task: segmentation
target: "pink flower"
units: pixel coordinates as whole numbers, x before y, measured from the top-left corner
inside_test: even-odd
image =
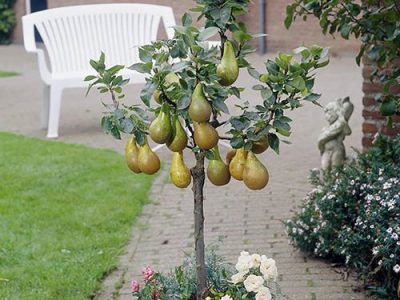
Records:
[[[149,266],[145,267],[142,268],[142,273],[144,276],[144,278],[145,282],[146,282],[150,281],[153,277],[155,273],[155,271]]]
[[[140,287],[140,285],[138,281],[136,280],[132,280],[131,282],[131,286],[132,292],[136,293],[137,292],[139,291]]]

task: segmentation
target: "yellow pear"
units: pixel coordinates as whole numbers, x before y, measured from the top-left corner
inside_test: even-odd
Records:
[[[195,142],[199,148],[204,150],[208,150],[212,148],[217,145],[219,138],[218,133],[215,128],[211,126],[208,122],[196,123],[198,122],[193,122],[194,126],[194,138]]]
[[[226,162],[228,166],[235,155],[237,150],[235,149],[231,149],[227,152],[226,157]]]
[[[125,158],[128,166],[130,170],[131,170],[135,173],[141,173],[138,162],[138,156],[139,150],[137,146],[136,141],[134,137],[131,137],[128,141],[125,147]]]
[[[158,115],[152,122],[150,125],[149,130],[150,137],[151,137],[153,141],[159,144],[163,144],[167,142],[171,138],[172,132],[172,128],[169,114],[167,110],[167,105],[163,104],[165,105],[162,105],[161,110]]]
[[[235,179],[239,180],[243,180],[243,174],[244,168],[246,161],[247,152],[242,148],[240,148],[236,150],[236,154],[235,155],[232,159],[229,165],[229,169],[230,173]]]
[[[211,183],[212,183],[217,186],[227,185],[226,184],[230,182],[231,177],[228,165],[225,164],[220,155],[218,147],[219,146],[215,146],[212,150],[214,154],[214,159],[210,160],[209,159],[207,170],[207,176]]]
[[[173,154],[170,171],[170,175],[171,179],[175,186],[179,187],[180,188],[186,188],[191,182],[191,175],[190,171],[185,164],[183,159],[183,155],[182,151],[178,151],[180,152],[174,152]]]
[[[245,167],[243,173],[243,180],[246,186],[250,189],[254,190],[258,190],[264,188],[268,183],[269,179],[269,175],[268,171],[264,165],[260,162],[253,152],[250,151],[247,156]]]
[[[186,147],[188,142],[188,138],[186,133],[180,121],[178,116],[174,115],[172,125],[172,135],[171,139],[167,143],[168,148],[172,151],[175,152],[183,151]]]
[[[262,153],[268,149],[269,145],[268,140],[266,136],[262,136],[258,141],[253,142],[253,145],[251,151],[256,154],[258,154]]]
[[[148,144],[147,140],[146,138],[144,145],[139,147],[138,160],[138,164],[140,169],[143,173],[151,175],[152,174],[156,173],[160,168],[160,162],[159,158],[151,149]]]
[[[211,106],[206,99],[204,94],[203,87],[201,83],[198,83],[195,88],[193,92],[190,105],[188,111],[190,118],[195,122],[207,122],[209,119],[212,113],[212,108]]]
[[[231,42],[228,39],[224,44],[224,50],[222,58],[220,63],[217,67],[217,74],[220,79],[219,81],[222,86],[228,86],[232,84],[237,80],[239,73],[239,69],[238,64],[233,46]]]

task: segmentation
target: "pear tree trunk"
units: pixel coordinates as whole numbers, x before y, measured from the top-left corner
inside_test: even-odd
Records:
[[[202,150],[201,152],[195,154],[196,160],[196,165],[191,169],[191,173],[193,178],[193,187],[192,187],[194,198],[194,215],[195,231],[194,235],[195,239],[196,271],[197,284],[196,297],[197,300],[203,300],[208,292],[207,288],[207,284],[205,264],[205,254],[204,231],[204,223],[203,200],[204,200],[203,193],[205,179],[204,162],[205,158],[205,154]]]

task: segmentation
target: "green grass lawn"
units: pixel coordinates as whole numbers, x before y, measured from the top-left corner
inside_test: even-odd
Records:
[[[71,299],[87,299],[93,296],[105,274],[115,267],[117,260],[129,238],[132,224],[146,201],[153,177],[142,175],[133,175],[126,166],[122,156],[112,151],[92,149],[84,146],[66,144],[23,137],[0,132],[0,299],[20,300]]]
[[[4,77],[8,77],[17,76],[19,75],[19,73],[12,71],[6,71],[0,70],[0,78]]]

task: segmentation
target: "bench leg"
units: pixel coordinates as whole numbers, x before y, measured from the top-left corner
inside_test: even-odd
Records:
[[[42,129],[46,129],[48,128],[49,116],[49,112],[50,92],[50,86],[44,84],[43,89],[42,109],[41,112],[41,127]]]
[[[60,86],[54,85],[50,87],[50,106],[49,115],[48,132],[47,137],[50,138],[56,138],[58,137],[58,133],[59,121],[61,104],[62,94],[62,89]]]

